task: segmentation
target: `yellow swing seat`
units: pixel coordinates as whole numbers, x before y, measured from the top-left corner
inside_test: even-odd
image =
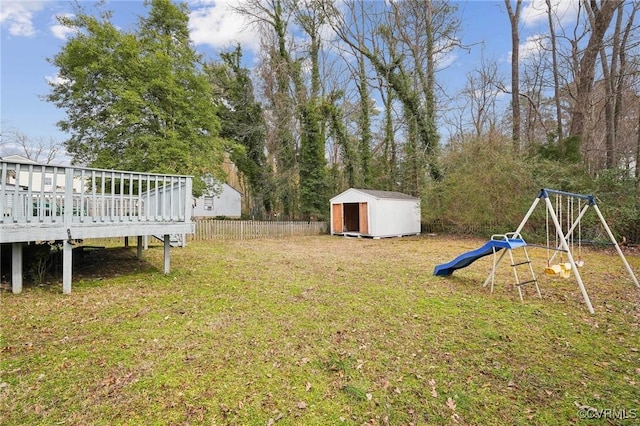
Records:
[[[549,275],[557,275],[561,273],[562,271],[562,269],[560,265],[558,264],[554,264],[556,265],[550,265],[545,268],[544,272]]]
[[[560,264],[561,269],[561,273],[560,274],[562,278],[569,278],[571,275],[572,270],[571,265],[571,263],[567,262],[565,263]]]

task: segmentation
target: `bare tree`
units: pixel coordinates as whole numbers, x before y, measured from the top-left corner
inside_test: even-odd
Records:
[[[635,163],[635,176],[638,180],[637,193],[639,203],[640,201],[640,114],[638,114],[638,121],[636,139],[637,146],[636,144]]]
[[[524,127],[523,136],[526,148],[536,147],[543,141],[548,141],[554,131],[548,123],[551,119],[548,109],[549,101],[545,94],[549,86],[549,73],[557,75],[547,60],[547,39],[542,37],[536,38],[537,48],[528,57],[523,66],[520,78],[521,83],[520,96],[525,102],[522,107],[522,127]]]
[[[519,56],[519,47],[520,41],[518,28],[522,3],[522,0],[516,0],[515,9],[511,6],[511,0],[504,0],[508,13],[511,26],[512,53],[511,58],[512,114],[512,137],[515,150],[520,150],[521,120],[520,106]]]
[[[558,141],[563,140],[563,129],[562,110],[560,94],[560,77],[559,77],[557,43],[556,32],[553,17],[553,9],[551,4],[551,0],[546,0],[548,22],[550,34],[551,51],[552,59],[553,89],[556,120],[556,136]]]
[[[342,133],[335,127],[341,124],[335,121],[335,113],[339,114],[349,130],[342,139],[336,141],[340,144],[344,170],[350,186],[369,188],[373,185],[372,149],[373,144],[372,121],[376,113],[374,105],[371,101],[372,84],[377,80],[370,77],[372,71],[365,57],[359,52],[344,44],[332,40],[332,45],[341,60],[339,74],[343,74],[343,82],[337,90],[331,90],[326,105],[330,114],[330,124],[334,135]],[[371,18],[366,4],[362,2],[354,2],[344,6],[351,9],[349,13],[353,18],[351,29],[359,44],[365,44],[367,37],[367,25]],[[341,20],[341,9],[333,7],[330,0],[323,2],[325,16],[328,21]],[[336,111],[340,101],[343,111]]]
[[[626,54],[631,32],[635,29],[633,24],[635,15],[639,7],[639,3],[634,4],[629,16],[625,18],[625,6],[622,2],[616,10],[616,19],[611,40],[611,54],[609,59],[603,42],[600,52],[605,92],[605,121],[606,131],[605,136],[606,168],[612,168],[617,164],[618,139],[624,91],[630,89],[626,83],[629,71],[629,65]],[[627,21],[623,29],[623,22],[626,18]]]
[[[428,170],[432,177],[438,180],[439,172],[433,158],[439,142],[435,121],[435,73],[437,61],[447,51],[458,45],[455,33],[460,27],[454,17],[455,6],[445,2],[417,1],[376,3],[378,12],[368,23],[370,37],[363,43],[351,26],[362,9],[356,6],[362,2],[351,0],[345,2],[344,12],[334,4],[327,4],[327,8],[334,17],[332,25],[338,36],[349,48],[366,58],[380,78],[392,89],[397,100],[402,104],[405,118],[404,122],[415,130],[420,147],[412,155],[422,156],[421,162],[428,162]]]
[[[475,136],[480,136],[495,131],[498,119],[496,111],[497,96],[498,92],[497,88],[504,86],[499,77],[497,65],[495,62],[488,62],[481,58],[480,68],[467,75],[467,82],[463,94],[467,100],[471,122]]]
[[[570,134],[581,138],[584,134],[585,124],[586,109],[589,104],[594,83],[596,62],[602,46],[605,34],[611,23],[615,10],[622,4],[624,0],[602,0],[599,2],[596,0],[582,0],[582,3],[588,11],[590,26],[590,36],[586,47],[579,57],[575,76],[576,84],[576,98],[573,107]]]
[[[59,155],[63,153],[61,143],[52,138],[46,139],[38,137],[32,137],[14,128],[2,131],[0,135],[0,157],[11,155],[20,155],[28,159],[39,163],[50,164],[54,162]]]

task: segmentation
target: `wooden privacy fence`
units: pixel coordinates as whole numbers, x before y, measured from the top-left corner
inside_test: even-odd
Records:
[[[328,222],[288,221],[255,221],[225,220],[195,219],[195,233],[187,235],[187,241],[210,240],[214,239],[235,240],[239,240],[265,238],[280,238],[292,236],[318,235],[328,233]]]

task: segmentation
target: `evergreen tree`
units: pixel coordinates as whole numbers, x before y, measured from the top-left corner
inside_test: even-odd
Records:
[[[177,5],[168,0],[154,0],[148,3],[150,10],[149,16],[141,18],[137,30],[132,32],[120,30],[110,22],[111,14],[106,11],[98,17],[90,16],[80,8],[73,18],[60,18],[63,24],[75,29],[76,33],[50,61],[58,70],[63,83],[53,85],[47,99],[66,111],[67,118],[58,123],[61,129],[72,135],[64,144],[74,162],[102,168],[117,168],[136,171],[189,174],[198,177],[208,174],[219,174],[224,148],[222,140],[218,138],[219,124],[213,97],[207,78],[199,66],[200,57],[190,45],[188,27],[188,8],[184,5]],[[194,194],[199,194],[205,186],[199,178],[194,183]]]
[[[232,153],[231,158],[241,172],[247,177],[251,194],[256,204],[254,208],[262,208],[266,211],[272,210],[272,176],[267,167],[265,151],[266,127],[261,104],[256,101],[252,82],[250,78],[249,71],[241,66],[242,54],[241,46],[237,46],[233,51],[226,52],[221,54],[222,63],[208,63],[205,67],[217,98],[221,98],[221,104],[218,110],[218,114],[221,123],[220,136],[238,143]]]
[[[320,65],[321,42],[320,29],[324,21],[324,16],[319,9],[319,5],[311,2],[298,5],[308,7],[297,9],[296,19],[309,38],[308,57],[310,64],[310,81],[308,91],[302,82],[302,72],[299,60],[294,67],[294,83],[298,97],[300,126],[301,130],[299,171],[300,177],[300,195],[301,213],[306,218],[313,216],[322,217],[328,214],[328,175],[325,156],[325,118],[322,112]]]

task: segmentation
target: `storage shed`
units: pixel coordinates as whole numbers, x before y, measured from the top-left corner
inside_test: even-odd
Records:
[[[393,237],[409,235],[419,235],[421,227],[421,206],[420,199],[400,192],[350,188],[330,200],[331,206],[331,235],[362,236],[376,238]]]

